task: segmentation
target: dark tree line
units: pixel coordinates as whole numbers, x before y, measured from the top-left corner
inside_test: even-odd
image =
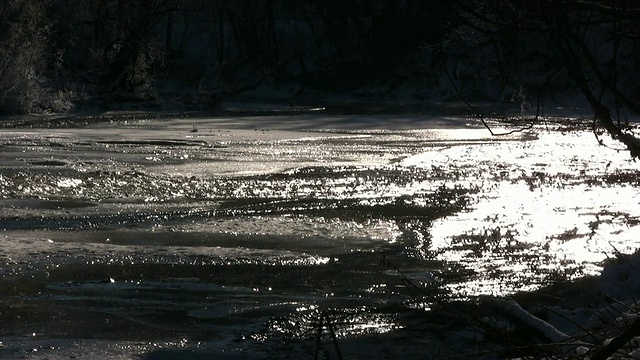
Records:
[[[419,77],[446,100],[461,96],[468,101],[519,102],[523,112],[574,93],[584,97],[599,123],[613,136],[623,141],[636,157],[639,153],[635,139],[624,131],[625,113],[619,110],[640,112],[640,15],[640,7],[635,0],[479,0],[425,1],[395,0],[242,0],[234,1],[212,0],[7,0],[0,3],[0,113],[66,111],[85,101],[97,101],[105,106],[117,101],[149,101],[161,104],[179,103],[188,106],[214,106],[220,101],[269,79],[334,92],[381,84],[390,88]]]
[[[439,41],[446,34],[450,7],[437,1],[356,0],[346,1],[239,0],[235,1],[180,0],[95,0],[7,0],[0,4],[0,50],[4,59],[0,66],[0,105],[5,112],[29,112],[49,109],[59,111],[71,107],[74,99],[101,94],[106,97],[125,97],[133,95],[140,99],[158,98],[163,88],[192,86],[203,95],[195,101],[216,101],[217,96],[234,93],[268,77],[278,77],[283,81],[293,80],[331,91],[366,85],[373,77],[389,82],[398,81],[400,71],[409,68],[416,74],[422,72],[422,45]],[[23,89],[38,89],[31,93]],[[42,99],[55,99],[47,103]]]

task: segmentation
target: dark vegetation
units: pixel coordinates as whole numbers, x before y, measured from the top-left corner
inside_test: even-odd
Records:
[[[96,1],[62,0],[8,0],[0,4],[0,50],[3,58],[0,64],[0,109],[5,113],[53,112],[67,111],[82,104],[101,105],[107,108],[120,103],[136,103],[163,108],[179,106],[190,108],[212,108],[223,100],[266,81],[299,85],[292,91],[301,94],[306,87],[333,92],[377,84],[395,86],[409,78],[419,78],[425,71],[422,45],[440,41],[444,36],[451,9],[436,2],[356,1],[304,1],[267,0],[255,1],[152,0],[130,1],[118,0]]]
[[[640,141],[624,129],[628,122],[628,112],[640,113],[639,58],[640,36],[640,7],[637,2],[629,0],[604,1],[576,0],[550,1],[493,0],[487,1],[464,0],[457,3],[455,12],[460,25],[456,27],[453,39],[461,39],[474,46],[475,54],[482,54],[479,61],[468,62],[468,66],[460,67],[460,62],[456,62],[456,72],[464,71],[465,77],[455,89],[460,89],[472,83],[472,79],[488,87],[484,93],[491,93],[491,85],[505,84],[496,88],[501,89],[516,85],[511,91],[511,96],[519,99],[523,113],[534,105],[538,116],[543,101],[550,99],[558,100],[557,95],[579,94],[592,110],[595,125],[600,125],[614,138],[622,142],[634,158],[640,156]],[[445,67],[451,68],[451,61],[445,60]],[[454,82],[451,75],[452,71],[447,69],[446,74]],[[442,53],[447,54],[446,48],[442,47]]]
[[[325,93],[370,101],[409,101],[429,103],[463,99],[477,116],[481,113],[471,103],[510,104],[522,113],[540,115],[545,104],[585,101],[601,125],[636,156],[640,155],[638,140],[623,129],[630,112],[640,112],[640,51],[640,8],[634,0],[576,0],[548,1],[499,0],[409,1],[385,0],[365,1],[305,1],[273,0],[245,1],[163,0],[126,1],[122,0],[81,1],[77,0],[6,0],[0,6],[0,113],[57,113],[90,109],[159,110],[212,110],[225,100],[264,84],[274,91],[272,101],[300,105]]]

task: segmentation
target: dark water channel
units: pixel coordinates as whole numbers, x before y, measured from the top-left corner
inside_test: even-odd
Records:
[[[333,325],[322,328],[321,357],[334,358],[331,329],[347,358],[391,357],[418,358],[433,346],[415,315],[432,311],[442,302],[488,294],[499,295],[534,289],[553,281],[598,273],[600,261],[616,251],[633,252],[638,245],[638,166],[614,149],[599,146],[590,131],[572,130],[559,125],[496,138],[461,118],[420,123],[407,118],[367,123],[365,118],[278,117],[115,122],[65,129],[0,129],[0,324],[0,356],[8,358],[152,358],[313,358],[320,319]]]

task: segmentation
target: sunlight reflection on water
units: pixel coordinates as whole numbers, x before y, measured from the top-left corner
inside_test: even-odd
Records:
[[[632,252],[639,246],[637,167],[625,153],[599,146],[590,131],[532,131],[493,138],[485,129],[328,130],[314,133],[246,130],[235,134],[201,129],[198,138],[183,124],[183,132],[125,131],[129,140],[113,139],[109,132],[94,135],[97,141],[86,141],[87,133],[72,132],[55,140],[66,146],[54,146],[44,130],[24,139],[0,133],[3,168],[0,175],[0,244],[0,277],[33,281],[29,301],[49,312],[51,302],[72,302],[98,318],[115,314],[141,320],[164,322],[178,310],[188,314],[175,321],[182,333],[208,334],[223,331],[262,341],[285,339],[314,339],[317,335],[319,315],[330,311],[339,337],[386,333],[404,326],[397,318],[398,309],[431,310],[434,298],[453,296],[500,295],[537,288],[556,279],[597,274],[602,268],[596,263],[617,252]],[[66,317],[84,334],[85,326],[71,313]],[[228,338],[231,347],[244,346],[237,337]],[[9,291],[23,291],[4,284]],[[40,159],[45,148],[47,161]]]
[[[536,142],[488,142],[476,147],[427,148],[421,153],[403,160],[403,165],[422,167],[476,167],[468,172],[468,178],[482,183],[484,191],[477,195],[470,209],[445,218],[437,219],[430,230],[432,238],[432,251],[437,251],[441,259],[462,262],[477,272],[476,276],[463,284],[454,285],[459,291],[471,294],[502,294],[517,290],[528,290],[534,287],[530,282],[543,267],[547,272],[566,271],[569,278],[584,275],[596,275],[602,269],[592,264],[605,260],[617,251],[625,253],[632,252],[640,245],[640,230],[635,224],[636,211],[640,200],[640,192],[638,188],[624,184],[606,184],[602,177],[606,174],[636,170],[635,165],[626,154],[597,144],[591,132],[541,132]],[[503,274],[527,274],[530,280],[506,285],[504,280],[491,280]],[[509,249],[509,242],[521,244],[526,250]],[[474,239],[462,245],[460,238]],[[474,137],[474,132],[466,132],[470,139]],[[534,260],[538,256],[546,260],[542,261]],[[536,266],[532,273],[527,267]],[[474,247],[468,244],[475,240]]]

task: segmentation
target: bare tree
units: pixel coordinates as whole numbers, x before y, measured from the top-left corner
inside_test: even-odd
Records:
[[[538,81],[539,88],[546,87],[549,91],[553,90],[552,79],[563,75],[578,89],[593,110],[594,118],[611,136],[624,144],[634,158],[640,157],[640,140],[626,128],[621,108],[640,113],[640,87],[638,83],[640,71],[637,50],[640,44],[640,4],[632,0],[563,0],[559,1],[549,0],[534,1],[520,0],[491,0],[487,1],[461,0],[457,8],[462,38],[471,39],[476,47],[492,48],[494,63],[509,76],[524,77],[534,72],[538,78],[546,77],[545,81]],[[527,43],[528,48],[518,50],[516,46]],[[507,66],[510,62],[517,66]],[[523,54],[530,58],[523,58]]]
[[[47,1],[8,0],[0,3],[0,58],[0,112],[13,113],[30,113],[35,104],[45,91],[41,85],[43,74],[47,70],[49,48],[48,43],[51,23],[48,17]]]
[[[85,22],[92,26],[93,37],[89,42],[94,58],[94,63],[101,73],[102,84],[107,86],[110,91],[119,89],[129,91],[140,90],[144,96],[152,92],[154,80],[161,68],[164,58],[164,46],[159,35],[158,24],[168,22],[168,17],[176,8],[176,1],[160,0],[122,1],[93,1],[90,11],[91,18]]]

